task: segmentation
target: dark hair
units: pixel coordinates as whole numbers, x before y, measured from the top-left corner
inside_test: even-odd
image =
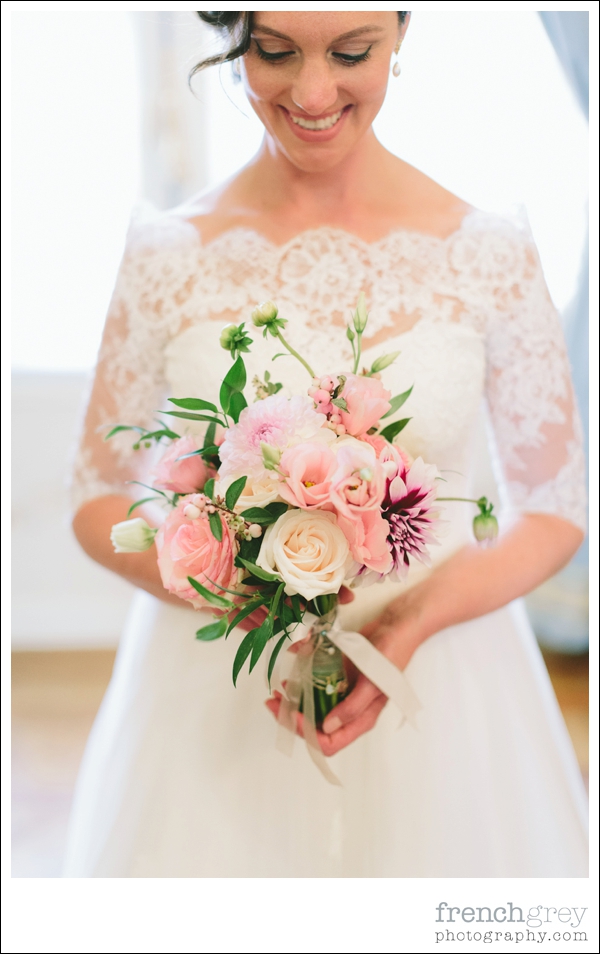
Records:
[[[218,30],[223,36],[229,40],[229,46],[224,52],[205,59],[194,66],[189,75],[189,81],[198,72],[208,67],[232,61],[247,53],[250,47],[253,16],[252,11],[219,11],[201,12],[197,11],[198,15],[202,21]],[[398,12],[400,24],[404,23],[408,12]]]

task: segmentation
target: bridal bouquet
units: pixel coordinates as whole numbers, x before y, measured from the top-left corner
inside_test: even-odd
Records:
[[[154,431],[119,424],[107,437],[124,430],[137,431],[135,447],[155,441],[169,444],[149,486],[153,494],[134,503],[129,511],[158,496],[170,510],[160,529],[152,529],[141,517],[114,526],[111,539],[117,552],[142,551],[155,543],[164,588],[200,609],[213,608],[217,618],[196,632],[200,641],[225,637],[249,615],[263,608],[264,620],[244,635],[232,666],[234,685],[247,659],[251,672],[269,645],[268,678],[283,647],[301,633],[310,647],[310,684],[296,685],[296,706],[317,726],[349,689],[334,626],[339,589],[389,579],[404,580],[413,560],[429,563],[428,547],[436,541],[438,471],[436,467],[410,455],[395,441],[410,419],[393,419],[413,390],[394,396],[381,383],[380,372],[393,363],[398,353],[380,356],[369,368],[360,369],[362,337],[369,319],[362,294],[346,334],[353,351],[353,370],[316,373],[282,336],[286,321],[272,302],[263,303],[252,311],[253,326],[275,339],[304,366],[311,381],[305,393],[286,397],[268,372],[252,381],[254,401],[246,401],[247,375],[243,357],[253,343],[243,324],[226,326],[219,340],[234,360],[220,387],[219,405],[199,398],[169,399],[176,409],[163,412],[172,418],[202,423],[206,428],[203,439],[180,435],[164,424]],[[474,535],[482,541],[495,537],[496,522],[486,498],[479,499]]]

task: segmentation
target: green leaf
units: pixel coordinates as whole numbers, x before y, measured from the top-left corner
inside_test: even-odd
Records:
[[[240,392],[234,392],[231,396],[229,404],[229,414],[236,424],[238,422],[241,412],[248,406],[244,395]]]
[[[218,512],[209,513],[209,523],[212,534],[218,542],[222,542],[223,528],[221,518]]]
[[[269,686],[269,691],[271,691],[271,678],[277,658],[287,638],[289,638],[285,632],[277,643],[271,654],[269,661],[267,674]]]
[[[252,523],[256,523],[262,526],[268,526],[276,521],[277,517],[264,508],[253,507],[246,510],[241,513],[245,520]]]
[[[299,594],[294,594],[291,598],[291,602],[292,608],[294,612],[296,621],[300,623],[302,620],[304,614],[301,607]]]
[[[343,397],[333,398],[331,403],[342,410],[347,412],[348,408],[346,400]]]
[[[394,414],[406,401],[412,392],[414,385],[403,393],[392,398],[390,402],[391,406],[389,411],[381,417],[382,420]]]
[[[264,570],[260,567],[253,563],[244,559],[240,560],[246,568],[256,577],[261,580],[264,580],[268,582],[280,582],[282,578],[278,575],[275,575]]]
[[[265,509],[278,518],[280,516],[288,510],[288,507],[287,503],[281,502],[272,502],[266,505]]]
[[[401,432],[411,419],[410,417],[396,422],[391,423],[387,427],[380,431],[380,435],[391,443],[397,435]]]
[[[188,581],[196,591],[212,605],[219,607],[221,609],[231,609],[235,607],[235,605],[232,601],[228,600],[209,590],[192,577],[188,575]]]
[[[275,596],[270,606],[269,615],[274,619],[277,615],[285,584],[282,582],[278,588],[276,592]]]
[[[206,448],[210,447],[214,444],[216,431],[216,422],[211,422],[208,427],[205,434],[203,447]]]
[[[206,483],[203,490],[203,493],[212,500],[214,493],[215,478],[210,478]]]
[[[264,605],[264,601],[262,598],[258,599],[251,599],[244,607],[228,624],[227,635],[248,616],[262,605]]]
[[[184,411],[162,411],[163,414],[187,420],[202,421],[216,423],[223,425],[223,421],[221,419],[210,416]]]
[[[145,483],[135,480],[126,481],[126,484],[132,484],[141,486],[148,490],[152,490],[155,494],[159,494],[167,499],[169,499],[166,493],[150,485],[146,485]]]
[[[175,399],[169,398],[168,401],[179,407],[192,411],[208,410],[217,413],[217,409],[216,405],[201,399],[191,398]]]
[[[148,497],[137,501],[130,506],[127,513],[128,518],[132,512],[138,507],[142,505],[147,502],[150,502],[157,499],[157,497]]]
[[[247,477],[243,476],[232,483],[227,490],[225,495],[226,505],[229,510],[233,510],[239,498],[243,491],[247,481]]]
[[[234,564],[240,568],[243,568],[243,564],[241,563],[241,559],[245,559],[253,563],[255,563],[260,551],[262,541],[262,537],[257,538],[252,538],[249,540],[241,540],[239,552]]]
[[[235,687],[237,678],[246,660],[252,649],[256,633],[258,632],[258,628],[255,628],[247,633],[239,646],[234,660],[233,669],[233,681]]]
[[[203,448],[178,457],[175,461],[179,461],[196,456],[200,456],[207,457],[214,456],[218,451],[218,447],[214,446],[212,447]]]
[[[131,431],[135,431],[141,435],[146,434],[146,429],[136,426],[117,425],[110,430],[108,434],[104,437],[104,441],[109,439],[116,434],[120,432]]]
[[[247,378],[245,365],[243,360],[240,355],[227,373],[223,381],[232,391],[241,392],[245,387]]]
[[[252,672],[262,653],[268,641],[273,634],[273,618],[269,615],[257,630],[253,643],[249,671]]]
[[[220,619],[203,627],[196,632],[196,638],[203,641],[211,641],[220,638],[224,635],[227,628],[227,619],[225,616]]]
[[[229,412],[231,397],[233,393],[233,389],[229,387],[225,381],[221,385],[219,397],[220,403],[224,413],[228,414]]]

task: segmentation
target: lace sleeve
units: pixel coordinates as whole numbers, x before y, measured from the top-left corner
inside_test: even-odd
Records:
[[[586,531],[585,465],[580,420],[571,380],[569,363],[559,318],[548,293],[537,251],[530,237],[515,229],[495,238],[491,259],[497,278],[492,291],[493,306],[488,318],[486,388],[499,474],[509,508],[519,512],[543,512],[561,517]]]
[[[179,319],[176,304],[184,278],[177,247],[166,225],[136,220],[130,228],[107,318],[90,395],[74,463],[71,482],[72,511],[76,512],[87,501],[108,494],[139,496],[140,487],[133,490],[128,481],[139,480],[146,483],[151,464],[151,451],[132,449],[135,437],[131,432],[123,432],[106,441],[105,437],[113,424],[126,424],[152,428],[156,415],[152,413],[161,407],[165,399],[164,352],[167,341]]]

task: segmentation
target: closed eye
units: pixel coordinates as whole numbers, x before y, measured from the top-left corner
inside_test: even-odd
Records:
[[[370,45],[362,54],[349,54],[337,53],[335,52],[332,54],[337,60],[345,65],[353,65],[357,63],[362,62],[369,58],[371,49]]]
[[[294,51],[286,51],[270,53],[263,49],[255,39],[257,51],[260,57],[264,60],[270,62],[276,62],[281,61],[295,54]]]

